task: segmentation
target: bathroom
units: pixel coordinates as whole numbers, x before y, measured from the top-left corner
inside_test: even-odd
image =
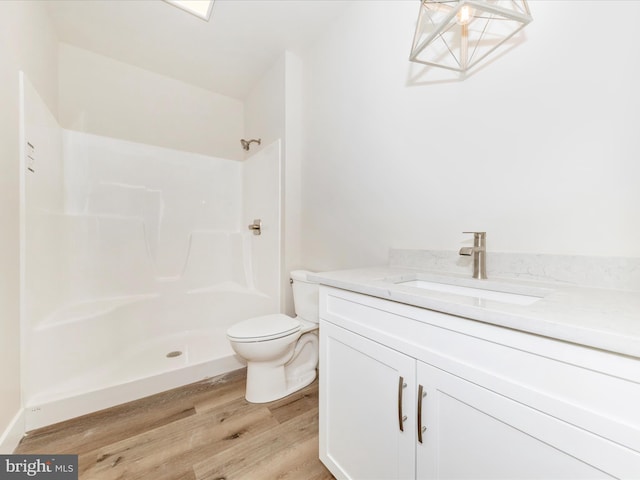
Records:
[[[83,6],[79,19],[94,18],[94,38],[72,23],[77,2],[0,2],[1,105],[3,181],[0,310],[0,426],[3,451],[12,451],[16,421],[25,406],[21,315],[25,258],[20,256],[24,224],[21,215],[18,71],[22,70],[61,128],[73,132],[230,160],[241,164],[278,142],[281,150],[281,241],[275,310],[293,314],[288,272],[299,268],[326,271],[388,264],[390,250],[425,250],[455,252],[470,243],[463,231],[488,231],[487,251],[619,260],[621,267],[637,268],[640,239],[640,193],[634,180],[640,177],[638,125],[640,121],[640,59],[635,53],[634,21],[640,13],[640,2],[530,1],[533,22],[522,31],[522,39],[465,80],[407,61],[420,2],[339,2],[329,11],[313,11],[320,27],[303,45],[283,45],[279,54],[257,65],[252,79],[231,78],[212,91],[204,74],[198,77],[199,47],[194,47],[192,64],[163,65],[163,50],[148,50],[148,38],[132,37],[128,50],[97,27],[118,21],[100,2]],[[231,39],[249,50],[259,48],[257,38],[270,29]],[[127,22],[146,22],[145,2],[134,2]],[[170,16],[186,30],[197,21],[176,10]],[[213,26],[233,2],[216,1],[212,16]],[[238,232],[259,216],[248,212],[233,225]],[[292,2],[301,18],[318,2]],[[168,48],[190,48],[184,39],[158,44]],[[242,139],[261,138],[247,153],[239,144]],[[272,2],[239,2],[259,14],[258,6]],[[232,12],[238,31],[242,12]],[[161,2],[152,13],[171,7]],[[36,163],[36,175],[48,166]]]

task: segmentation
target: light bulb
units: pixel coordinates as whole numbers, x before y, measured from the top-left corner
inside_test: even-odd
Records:
[[[471,20],[473,16],[473,12],[472,8],[468,5],[463,5],[460,9],[456,14],[456,20],[458,24],[463,25],[467,25]]]

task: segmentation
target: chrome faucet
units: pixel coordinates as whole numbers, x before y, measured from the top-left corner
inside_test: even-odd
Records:
[[[478,279],[487,279],[486,268],[486,232],[462,232],[466,234],[474,234],[474,247],[462,247],[459,252],[460,255],[467,256],[473,256],[473,265],[474,269],[473,274],[473,278]]]

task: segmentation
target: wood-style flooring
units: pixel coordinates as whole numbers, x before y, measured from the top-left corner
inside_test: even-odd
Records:
[[[318,458],[318,381],[286,398],[266,404],[250,404],[244,398],[246,371],[241,370],[182,387],[30,432],[21,442],[15,453],[79,454],[79,479],[84,480],[138,479],[161,480],[236,480],[266,480],[270,479],[311,480],[334,479]]]

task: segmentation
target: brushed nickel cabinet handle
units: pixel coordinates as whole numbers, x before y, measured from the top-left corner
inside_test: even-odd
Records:
[[[405,420],[406,422],[407,417],[403,415],[402,404],[403,394],[403,390],[408,385],[404,381],[403,377],[401,376],[399,377],[398,392],[398,417],[399,427],[400,431],[404,431],[403,424]]]
[[[418,438],[418,443],[423,443],[423,438],[422,434],[427,428],[422,426],[422,408],[423,398],[427,395],[422,385],[419,385],[418,392],[417,416]]]

